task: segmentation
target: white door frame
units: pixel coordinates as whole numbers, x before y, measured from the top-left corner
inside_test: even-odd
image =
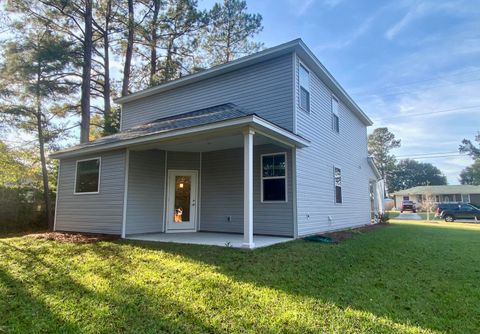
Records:
[[[168,175],[167,180],[166,207],[165,232],[166,233],[196,232],[198,224],[198,196],[199,192],[198,171],[196,170],[185,170],[169,169],[167,175]],[[175,186],[174,177],[177,175],[186,175],[192,177],[191,189],[191,193],[190,216],[190,220],[194,219],[193,220],[193,228],[185,229],[169,229],[169,222],[172,218],[173,212],[170,212],[174,205],[174,189],[175,191],[174,184]]]

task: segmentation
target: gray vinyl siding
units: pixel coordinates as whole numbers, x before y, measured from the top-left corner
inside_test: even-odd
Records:
[[[158,150],[149,150],[147,151],[131,151],[130,154],[128,189],[126,234],[135,234],[155,232],[163,232],[165,178],[165,152]]]
[[[247,111],[258,115],[289,130],[293,130],[293,114],[292,110],[293,92],[292,86],[293,78],[293,54],[287,54],[273,59],[198,82],[160,93],[134,101],[125,103],[122,107],[122,131],[134,126],[157,119],[230,102],[236,104]]]
[[[64,159],[60,161],[60,172],[57,197],[58,195],[55,229],[61,231],[71,231],[112,234],[121,235],[123,212],[123,206],[125,159],[125,151],[121,150],[90,156],[83,156],[77,159]],[[98,194],[74,194],[75,175],[76,167],[76,161],[96,157],[101,157],[100,185],[100,189]]]
[[[297,60],[296,81],[295,85],[297,101],[296,115],[297,133],[311,141],[311,146],[297,150],[296,160],[297,174],[297,208],[298,236],[368,224],[370,222],[369,181],[371,177],[371,169],[368,163],[366,126],[339,100],[340,128],[340,134],[332,131],[331,99],[332,93],[326,86],[314,73],[310,72],[311,109],[309,113],[298,107],[298,62]],[[334,187],[333,172],[334,166],[341,169],[343,204],[334,204]],[[329,223],[328,216],[332,216],[333,222]]]
[[[209,152],[202,154],[201,207],[201,221],[200,230],[205,231],[243,233],[243,148]],[[287,236],[293,236],[293,207],[292,178],[291,159],[291,151],[274,145],[254,146],[254,234],[261,234]],[[260,194],[261,190],[260,185],[260,157],[263,153],[287,152],[287,191],[288,203],[261,203]],[[232,221],[226,220],[229,215]]]
[[[200,170],[200,153],[192,152],[179,152],[167,151],[167,163],[168,169],[179,170]]]

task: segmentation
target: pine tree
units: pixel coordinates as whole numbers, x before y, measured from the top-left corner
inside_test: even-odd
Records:
[[[223,4],[216,3],[210,12],[211,22],[205,40],[204,46],[209,56],[211,64],[215,65],[228,62],[240,57],[246,55],[259,51],[263,46],[263,44],[255,42],[251,39],[263,30],[261,14],[253,14],[247,13],[247,6],[246,1],[238,0],[224,0]]]
[[[53,227],[46,153],[47,146],[55,145],[55,140],[64,135],[66,128],[56,120],[65,116],[67,111],[71,110],[70,106],[54,101],[61,101],[73,93],[77,86],[74,82],[69,81],[69,77],[65,74],[71,65],[73,48],[71,43],[63,39],[45,27],[16,22],[14,25],[17,35],[14,41],[7,42],[3,50],[3,62],[0,67],[0,114],[7,121],[8,125],[17,131],[24,132],[26,137],[34,137],[37,143],[37,147],[41,164],[45,211],[49,227]]]

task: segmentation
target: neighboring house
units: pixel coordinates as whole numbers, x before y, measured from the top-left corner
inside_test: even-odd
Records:
[[[419,186],[399,191],[393,193],[395,200],[395,204],[396,208],[399,208],[403,200],[410,200],[415,202],[421,206],[422,202],[426,199],[427,196],[433,196],[435,202],[439,203],[444,202],[461,202],[470,203],[479,206],[480,204],[480,186],[466,185],[442,185],[440,186]]]
[[[55,226],[56,230],[118,234],[124,237],[139,234],[165,232],[200,231],[244,233],[244,247],[253,247],[253,234],[295,237],[369,224],[372,211],[381,210],[382,196],[380,177],[367,153],[367,128],[372,122],[350,97],[301,40],[292,41],[222,65],[117,99],[122,108],[120,133],[53,153],[52,157],[60,160]]]

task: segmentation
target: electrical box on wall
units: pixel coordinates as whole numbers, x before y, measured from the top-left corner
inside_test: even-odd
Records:
[[[333,223],[333,216],[329,215],[328,218],[328,223],[331,224]]]

